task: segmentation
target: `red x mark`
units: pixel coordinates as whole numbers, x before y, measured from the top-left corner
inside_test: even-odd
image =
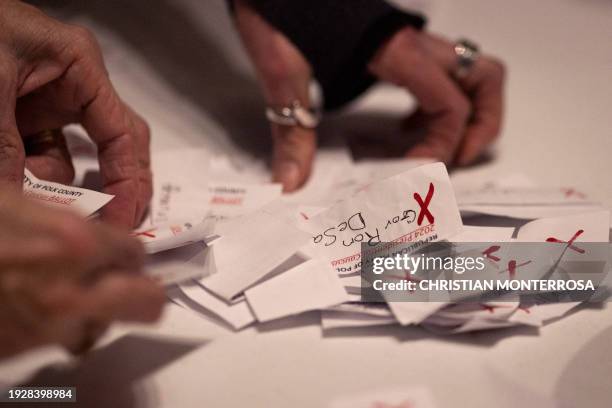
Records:
[[[418,216],[417,222],[420,227],[421,223],[426,216],[430,224],[434,224],[434,217],[431,213],[428,208],[434,193],[434,187],[433,183],[430,183],[428,192],[424,201],[419,194],[415,192],[413,196],[415,200],[416,200],[420,207],[420,212]]]
[[[568,188],[561,190],[565,193],[565,197],[569,197],[576,196],[583,199],[587,197],[582,193],[572,188]]]
[[[508,272],[509,274],[509,278],[512,279],[515,277],[517,268],[524,266],[532,262],[531,261],[531,260],[523,262],[524,263],[518,264],[517,264],[516,260],[512,260],[508,262],[508,269],[501,271],[500,273]]]
[[[579,253],[584,254],[585,250],[581,248],[577,247],[573,245],[574,241],[582,234],[585,232],[581,229],[576,232],[570,240],[566,242],[553,237],[546,238],[546,242],[563,243],[567,243],[567,248],[569,248]]]
[[[512,306],[504,305],[494,305],[480,304],[480,307],[484,310],[486,310],[490,312],[490,313],[494,313],[494,310],[498,308],[507,308]]]
[[[133,237],[144,236],[151,238],[155,238],[156,236],[152,233],[157,230],[154,228],[149,230],[141,232],[136,232],[132,233],[132,235]]]
[[[492,254],[500,249],[500,246],[495,245],[490,247],[481,253],[487,258],[490,259],[495,262],[499,262],[500,258]]]
[[[408,272],[406,272],[404,276],[391,275],[387,276],[392,279],[403,280],[410,281],[408,282],[413,282],[417,283],[423,280],[419,278],[415,276],[414,276]],[[409,292],[413,292],[416,290],[414,289],[410,290],[409,291]]]

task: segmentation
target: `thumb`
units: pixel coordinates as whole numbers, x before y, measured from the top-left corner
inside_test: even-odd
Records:
[[[281,183],[285,192],[293,192],[302,186],[306,181],[310,174],[316,150],[316,134],[314,130],[295,126],[291,127],[272,124],[272,132],[274,144],[273,159],[272,163],[273,181]]]

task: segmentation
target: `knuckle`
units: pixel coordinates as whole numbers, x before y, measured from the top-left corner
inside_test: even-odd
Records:
[[[84,27],[80,26],[71,26],[69,30],[73,45],[74,45],[79,52],[84,53],[90,53],[99,54],[100,50],[98,42],[94,34],[88,29]]]
[[[465,96],[461,95],[457,95],[448,99],[448,109],[451,115],[459,122],[464,122],[468,119],[471,114],[471,105],[469,101]]]
[[[0,130],[0,163],[4,163],[9,162],[13,163],[17,166],[23,167],[25,164],[25,151],[23,146],[21,143],[19,138],[14,135],[10,132]]]
[[[403,48],[408,49],[418,48],[420,45],[420,33],[415,29],[411,27],[405,27],[397,32],[390,40],[389,45],[396,45]]]

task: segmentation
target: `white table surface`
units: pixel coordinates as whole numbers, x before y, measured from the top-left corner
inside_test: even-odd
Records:
[[[314,313],[233,333],[213,323],[172,308],[160,327],[121,337],[122,329],[115,329],[98,351],[77,364],[55,349],[48,349],[0,364],[0,385],[22,380],[36,373],[35,381],[41,384],[68,384],[78,386],[79,407],[322,407],[334,396],[383,387],[427,386],[439,407],[506,407],[534,405],[531,393],[561,401],[569,406],[608,407],[612,402],[612,308],[606,305],[579,311],[538,331],[520,328],[440,338],[418,328],[392,327],[351,331],[323,336]],[[612,186],[609,179],[612,169],[612,2],[605,0],[488,0],[438,0],[427,6],[432,29],[454,37],[465,35],[505,60],[509,70],[506,125],[494,162],[468,171],[475,181],[519,171],[545,185],[576,187],[612,208]],[[127,1],[119,2],[94,1],[59,13],[90,25],[100,35],[111,76],[125,99],[150,120],[154,133],[153,150],[189,146],[246,157],[236,144],[265,150],[266,125],[261,116],[261,101],[249,67],[220,0]],[[409,103],[404,93],[385,88],[359,102],[349,114],[387,111],[395,118]],[[348,124],[336,116],[323,129],[328,134],[342,134]]]

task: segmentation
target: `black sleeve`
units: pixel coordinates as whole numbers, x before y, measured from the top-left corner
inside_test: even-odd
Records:
[[[338,108],[360,95],[375,82],[375,78],[367,72],[367,64],[382,44],[391,36],[406,25],[421,29],[426,22],[422,16],[401,11],[383,0],[250,0],[251,4],[267,21],[285,34],[301,51],[311,64],[316,78],[322,87],[327,111]]]

